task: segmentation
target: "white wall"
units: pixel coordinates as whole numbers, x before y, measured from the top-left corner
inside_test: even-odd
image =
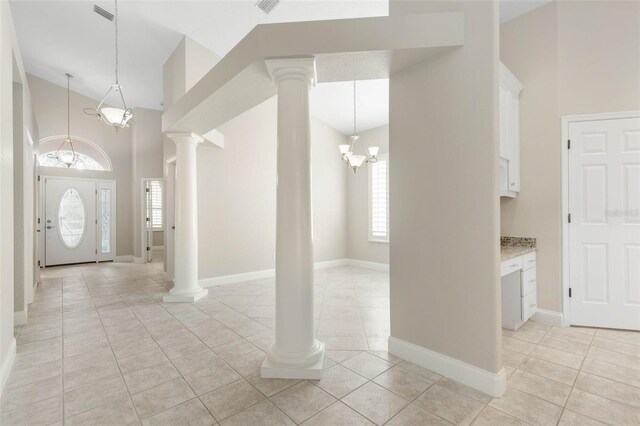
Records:
[[[134,112],[135,125],[131,129],[132,136],[131,147],[133,170],[132,195],[134,226],[134,240],[133,251],[134,257],[142,257],[144,252],[142,241],[142,233],[145,227],[142,210],[142,178],[163,178],[163,136],[161,130],[161,119],[162,113],[159,111],[141,108],[136,108]]]
[[[218,129],[225,137],[225,149],[208,146],[198,146],[198,182],[199,270],[200,278],[206,278],[274,268],[275,246],[276,154],[277,98],[272,98],[228,122]],[[337,145],[344,141],[344,136],[332,128],[312,117],[311,125],[314,250],[314,261],[322,261],[345,258],[347,242],[346,168],[338,154]],[[167,157],[171,155],[172,146],[168,145]]]
[[[498,375],[502,370],[500,321],[498,147],[498,3],[489,1],[413,1],[391,0],[390,15],[462,10],[465,14],[465,45],[391,77],[389,138],[390,150],[390,255],[391,337],[471,365],[458,380],[477,387],[473,379],[490,377],[504,384],[505,375]],[[446,374],[461,370],[457,362]]]
[[[350,169],[347,174],[348,190],[348,258],[385,264],[389,264],[389,243],[373,242],[369,241],[369,172],[368,167],[364,167],[354,174]],[[358,152],[367,152],[367,147],[377,145],[380,149],[379,154],[389,153],[389,126],[386,125],[359,133],[360,138],[357,143]]]
[[[501,25],[501,59],[524,85],[520,103],[521,155],[521,191],[515,199],[501,199],[501,231],[503,235],[536,237],[538,246],[537,263],[538,285],[538,303],[540,308],[560,312],[562,308],[562,238],[561,151],[567,146],[561,139],[560,116],[567,115],[632,110],[640,110],[640,3],[621,1],[593,2],[553,2]]]
[[[38,130],[32,113],[29,90],[11,16],[8,2],[0,2],[0,393],[1,393],[11,368],[15,353],[14,324],[14,259],[15,241],[19,240],[17,246],[22,248],[18,255],[23,258],[23,268],[26,254],[33,253],[33,239],[25,238],[28,232],[14,232],[14,219],[22,221],[29,213],[29,200],[33,201],[33,188],[24,188],[23,199],[26,204],[14,205],[14,198],[14,115],[14,82],[21,83],[22,95],[15,97],[22,106],[17,105],[22,111],[22,123],[15,123],[20,135],[24,133],[20,130],[27,129],[31,135],[38,136]],[[23,271],[17,275],[29,281],[28,271]],[[24,291],[24,281],[18,285],[20,291]],[[22,159],[23,151],[30,152],[28,148],[20,152],[20,157],[17,161]],[[18,229],[29,225],[26,220]],[[16,211],[22,215],[17,219],[14,215]],[[25,167],[22,172],[27,172],[30,167]],[[17,180],[22,180],[20,175]]]

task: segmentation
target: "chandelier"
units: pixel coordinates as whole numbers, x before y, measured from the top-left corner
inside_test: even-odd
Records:
[[[355,154],[354,151],[355,144],[358,140],[359,136],[357,133],[357,115],[356,92],[356,81],[353,82],[354,122],[354,130],[352,135],[348,138],[350,142],[349,144],[343,144],[339,145],[339,150],[343,159],[348,165],[356,173],[359,168],[368,163],[373,163],[377,162],[377,155],[380,147],[374,146],[368,147],[368,151],[369,155]]]
[[[119,54],[118,45],[118,7],[117,0],[115,0],[115,83],[111,85],[107,92],[96,108],[85,108],[84,112],[89,115],[93,115],[98,119],[109,125],[114,127],[116,131],[120,128],[128,127],[132,122],[133,113],[131,108],[127,108],[118,77],[118,67],[119,63],[118,58]],[[119,93],[122,108],[102,106],[111,92]]]
[[[64,140],[55,153],[48,154],[48,158],[54,158],[58,161],[63,163],[69,168],[75,163],[78,158],[78,154],[75,152],[70,134],[70,78],[73,78],[72,74],[66,73],[67,81],[67,138]],[[71,151],[63,149],[68,142]]]

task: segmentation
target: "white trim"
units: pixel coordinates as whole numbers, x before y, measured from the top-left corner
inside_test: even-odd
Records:
[[[215,286],[242,282],[263,279],[271,278],[275,276],[275,268],[255,271],[214,277],[199,279],[199,285],[204,288]]]
[[[152,246],[152,250],[155,251],[165,250],[164,249],[164,245],[160,245],[162,246]]]
[[[373,262],[354,259],[347,259],[347,265],[351,266],[364,268],[381,271],[390,271],[389,264]]]
[[[132,256],[133,262],[134,263],[138,264],[142,264],[147,263],[146,259],[143,257],[138,257]]]
[[[561,116],[561,168],[562,190],[561,194],[562,204],[562,214],[561,218],[562,228],[562,304],[563,308],[562,317],[562,325],[567,326],[571,325],[570,316],[570,301],[568,295],[570,285],[569,272],[569,225],[567,220],[569,212],[569,158],[567,146],[567,142],[569,139],[569,123],[578,122],[615,119],[634,118],[640,117],[640,111],[622,111],[616,112]]]
[[[19,312],[14,312],[14,326],[18,326],[23,325],[27,323],[27,318],[28,316],[27,311],[17,311]]]
[[[389,180],[389,173],[390,169],[389,164],[389,153],[384,153],[377,156],[378,160],[386,162],[386,177],[387,181],[386,192],[386,201],[387,211],[386,217],[387,221],[386,226],[386,236],[382,237],[378,236],[373,236],[372,227],[372,181],[373,165],[378,163],[372,163],[367,167],[368,181],[367,197],[368,199],[368,214],[367,218],[368,224],[368,241],[374,243],[389,243],[390,226],[389,213],[390,209],[389,187],[390,189]]]
[[[116,262],[133,262],[134,260],[133,255],[122,255],[120,256],[116,256],[114,260]]]
[[[266,269],[255,271],[199,279],[199,285],[204,288],[220,285],[230,284],[262,279],[266,279],[275,277],[275,269]],[[390,265],[346,258],[327,261],[317,262],[314,265],[314,269],[318,270],[343,266],[353,266],[382,271],[388,271]]]
[[[565,324],[564,319],[562,312],[551,311],[542,309],[537,309],[532,318],[535,322],[540,323],[545,325],[556,326],[564,326],[569,324]]]
[[[507,376],[503,367],[498,374],[480,368],[448,356],[402,340],[394,337],[389,337],[388,344],[388,351],[392,354],[420,366],[428,369],[490,395],[496,397],[502,396],[506,390],[507,384]]]
[[[7,353],[4,355],[2,365],[0,369],[0,396],[2,395],[3,391],[8,379],[10,372],[11,372],[16,355],[16,340],[12,337]]]

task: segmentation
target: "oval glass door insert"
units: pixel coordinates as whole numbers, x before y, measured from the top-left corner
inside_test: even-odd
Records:
[[[85,207],[82,199],[77,190],[73,188],[68,188],[60,199],[58,219],[59,225],[59,230],[62,241],[65,246],[71,249],[76,248],[80,243],[85,231]]]

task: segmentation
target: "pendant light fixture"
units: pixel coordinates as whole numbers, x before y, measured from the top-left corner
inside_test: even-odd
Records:
[[[111,85],[107,92],[95,109],[91,108],[85,108],[85,113],[96,116],[100,120],[109,125],[114,127],[116,131],[121,128],[128,127],[132,122],[133,113],[131,108],[127,107],[119,81],[118,71],[119,61],[118,38],[118,2],[115,0],[115,18],[114,22],[115,26],[115,83]],[[111,92],[115,92],[119,95],[122,106],[122,108],[102,106]]]
[[[368,148],[369,156],[354,153],[355,144],[358,140],[359,136],[357,133],[357,119],[356,86],[356,81],[353,82],[354,122],[354,130],[352,135],[348,138],[350,142],[349,144],[343,144],[339,145],[339,150],[342,156],[342,158],[355,173],[356,173],[359,168],[368,163],[373,163],[377,162],[377,155],[380,147],[372,146]]]
[[[55,153],[48,154],[49,157],[57,159],[60,162],[65,164],[69,169],[75,163],[78,158],[78,154],[74,151],[73,142],[70,135],[70,79],[74,77],[70,73],[66,73],[67,81],[67,137],[59,147]],[[66,144],[69,144],[69,149],[64,149]]]

